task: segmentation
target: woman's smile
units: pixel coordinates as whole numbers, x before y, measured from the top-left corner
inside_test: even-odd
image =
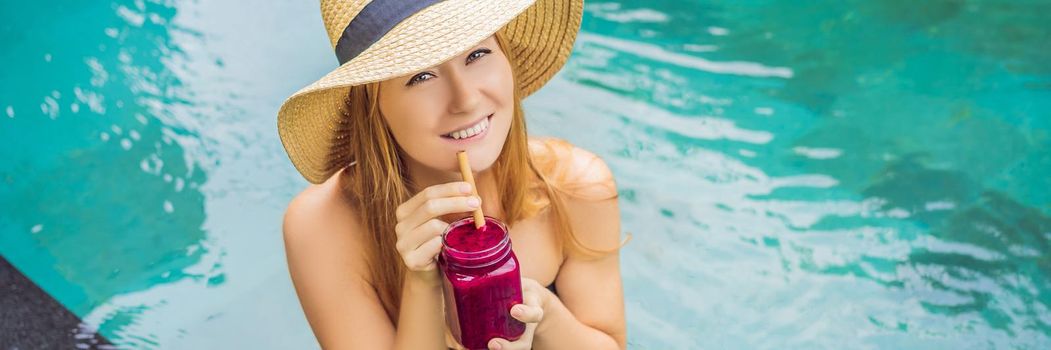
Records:
[[[472,143],[484,139],[489,132],[490,126],[492,120],[493,114],[491,114],[466,127],[441,135],[444,140],[455,145],[463,145]]]

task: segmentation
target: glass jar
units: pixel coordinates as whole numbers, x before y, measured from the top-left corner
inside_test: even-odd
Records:
[[[446,322],[452,334],[460,344],[469,349],[487,349],[488,340],[497,337],[513,341],[518,339],[525,330],[525,324],[510,315],[511,306],[523,303],[519,263],[512,249],[506,225],[494,218],[486,216],[486,226],[479,230],[475,229],[473,216],[451,223],[443,234],[443,247],[438,260],[440,270],[443,276],[443,286]]]

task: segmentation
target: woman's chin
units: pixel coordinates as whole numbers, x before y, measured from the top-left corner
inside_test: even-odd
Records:
[[[498,153],[491,153],[482,151],[471,153],[470,150],[468,154],[471,170],[476,173],[485,171],[489,169],[494,165],[496,160],[499,155]],[[460,171],[458,161],[454,167],[454,171],[458,173]],[[456,160],[455,156],[453,160]]]

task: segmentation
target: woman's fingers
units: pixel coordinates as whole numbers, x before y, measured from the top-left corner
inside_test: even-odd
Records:
[[[535,323],[529,323],[526,327],[525,331],[519,339],[513,342],[502,338],[494,338],[489,341],[487,345],[490,350],[528,350],[532,349],[532,343],[534,336],[536,325]]]
[[[421,205],[428,200],[456,196],[463,196],[472,193],[471,189],[471,185],[466,182],[452,182],[443,184],[431,186],[421,191],[407,201],[400,205],[396,210],[396,219],[400,222],[404,221]]]
[[[543,309],[537,306],[531,306],[524,304],[519,304],[512,307],[511,312],[512,317],[524,323],[539,323],[543,318]]]
[[[401,256],[407,268],[412,271],[430,271],[436,269],[436,257],[440,251],[441,243],[441,233],[445,231],[449,224],[439,219],[439,216],[452,213],[468,211],[479,205],[477,198],[470,196],[471,186],[465,182],[452,182],[428,187],[400,205],[396,210],[397,223],[394,228],[397,238],[395,247]]]
[[[499,338],[494,338],[489,341],[487,345],[489,350],[511,350],[511,343],[505,339]]]
[[[442,244],[442,238],[438,236],[432,238],[424,243],[414,250],[408,253],[403,255],[403,260],[410,271],[430,271],[437,268],[437,263],[434,258],[440,251]]]
[[[523,295],[523,303],[515,305],[510,310],[511,316],[520,321],[527,323],[539,323],[543,317],[543,309],[536,291],[534,286],[530,286],[527,280],[526,283],[527,288],[524,288]]]
[[[515,348],[513,344],[506,339],[498,338],[494,338],[489,341],[488,346],[488,350],[514,350]]]
[[[398,239],[396,243],[396,249],[403,255],[407,254],[418,248],[435,237],[440,237],[441,233],[447,228],[449,224],[439,219],[431,219],[408,232],[398,234]]]
[[[532,343],[536,327],[544,316],[541,299],[539,294],[541,286],[534,280],[527,278],[522,278],[523,299],[523,303],[515,305],[511,308],[510,312],[512,317],[527,324],[525,331],[519,339],[513,342],[507,340],[502,338],[494,338],[489,341],[488,346],[490,350],[527,350],[532,348]]]
[[[455,196],[451,197],[446,197],[429,199],[421,204],[403,220],[400,221],[396,230],[409,231],[431,219],[448,214],[472,211],[480,205],[479,198],[472,196]]]

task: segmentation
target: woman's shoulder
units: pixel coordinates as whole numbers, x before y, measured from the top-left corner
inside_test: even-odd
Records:
[[[310,185],[294,197],[290,202],[286,211],[286,219],[303,219],[326,218],[334,214],[343,219],[353,219],[355,211],[344,193],[342,183],[342,171],[334,174],[323,183]],[[306,224],[316,222],[313,220],[303,220],[304,222],[300,220],[293,220],[297,223]]]
[[[598,200],[616,197],[616,186],[613,174],[604,160],[590,151],[576,146],[565,140],[553,137],[530,137],[529,142],[529,148],[533,162],[537,169],[552,185],[573,196],[581,199]]]
[[[351,252],[360,250],[361,239],[364,227],[358,217],[357,212],[346,198],[340,183],[340,173],[338,172],[323,183],[310,185],[292,199],[285,211],[283,223],[283,234],[287,251],[300,250],[310,252],[325,251],[340,252]]]

